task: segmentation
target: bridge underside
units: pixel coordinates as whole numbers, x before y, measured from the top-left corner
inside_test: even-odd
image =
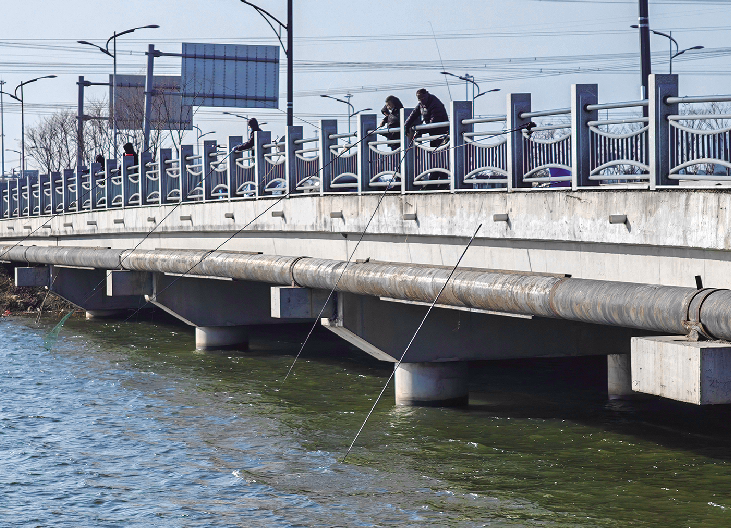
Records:
[[[428,267],[453,266],[477,224],[484,225],[462,264],[466,268],[504,270],[591,279],[695,288],[698,276],[705,287],[731,288],[730,226],[731,194],[708,191],[607,191],[555,192],[548,190],[507,193],[434,193],[386,196],[352,261],[409,263]],[[18,268],[20,283],[46,286],[95,316],[128,313],[149,301],[195,328],[199,348],[246,346],[249,327],[316,321],[352,344],[383,361],[398,361],[430,303],[340,291],[329,300],[327,288],[298,288],[296,283],[231,279],[219,276],[181,276],[181,272],[130,272],[92,264],[64,268],[49,262],[50,266]],[[465,361],[586,355],[608,355],[610,396],[626,396],[636,390],[696,403],[731,403],[731,390],[711,395],[697,374],[712,362],[715,387],[728,385],[725,347],[699,347],[681,342],[651,341],[657,332],[443,305],[434,309],[406,355],[395,379],[398,404],[461,404],[467,400]],[[23,218],[0,221],[0,236],[4,244],[125,249],[139,245],[139,250],[214,249],[262,211],[261,219],[223,245],[225,250],[274,256],[348,260],[378,202],[379,195],[304,196],[281,201],[266,213],[270,200],[201,203],[74,213],[51,219]],[[682,349],[692,358],[692,370],[671,359]],[[609,215],[626,215],[627,221],[619,225],[609,223]],[[664,390],[668,370],[673,372],[674,390]],[[22,257],[13,262],[28,266]]]

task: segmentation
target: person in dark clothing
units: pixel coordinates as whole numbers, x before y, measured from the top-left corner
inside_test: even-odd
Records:
[[[399,98],[392,95],[390,95],[385,99],[386,105],[380,110],[384,117],[379,126],[379,128],[385,127],[390,129],[400,127],[400,110],[404,108]],[[383,134],[389,140],[399,140],[401,136],[399,132],[390,132]],[[391,150],[397,150],[401,146],[398,144],[391,144],[390,146]]]
[[[405,128],[409,133],[410,137],[417,137],[421,135],[421,132],[415,134],[413,128],[419,124],[426,124],[442,122],[446,122],[449,120],[447,112],[442,102],[435,96],[429,93],[426,89],[421,88],[416,93],[419,104],[412,112],[405,122]],[[446,137],[430,141],[430,146],[437,147],[448,141],[449,127],[446,126],[428,130],[428,135],[435,136],[442,136],[446,134]]]
[[[96,164],[97,162],[101,167],[101,171],[105,170],[105,159],[103,155],[102,154],[98,154],[95,159]]]
[[[259,126],[257,118],[252,118],[248,120],[248,125],[250,129],[250,135],[248,141],[240,145],[236,146],[233,150],[236,152],[240,152],[254,148],[255,138],[255,132],[263,130]]]
[[[134,147],[131,143],[127,142],[129,143],[124,144],[123,148],[124,152],[124,156],[132,156],[133,158],[133,165],[137,165],[139,164],[139,160],[138,155],[135,151]]]

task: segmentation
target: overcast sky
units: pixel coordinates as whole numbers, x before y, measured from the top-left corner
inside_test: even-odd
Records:
[[[451,78],[449,90],[440,69],[473,74],[483,89],[498,88],[502,91],[478,98],[477,114],[504,113],[507,92],[532,92],[534,110],[567,106],[571,83],[599,83],[600,102],[639,99],[639,49],[637,32],[628,27],[637,22],[637,3],[630,1],[451,0],[375,0],[363,1],[295,0],[295,114],[308,121],[344,114],[345,105],[319,97],[320,92],[340,96],[352,92],[354,107],[380,109],[387,94],[398,95],[407,106],[415,104],[414,88],[423,84],[444,101],[465,99],[465,83]],[[160,24],[161,29],[140,31],[119,39],[119,73],[144,74],[146,43],[155,43],[162,51],[179,52],[182,41],[251,44],[277,44],[271,29],[251,8],[236,0],[64,0],[26,0],[3,3],[0,25],[0,79],[6,81],[5,89],[11,91],[19,82],[39,75],[58,74],[60,78],[36,82],[25,90],[27,126],[63,106],[76,110],[76,78],[80,74],[93,81],[104,81],[112,69],[109,57],[75,42],[88,39],[102,45],[113,32],[147,24]],[[674,72],[680,74],[681,94],[731,93],[731,7],[727,1],[650,2],[651,28],[674,33],[682,48],[701,44],[707,49],[688,52],[674,61]],[[243,121],[221,115],[221,109],[204,108],[197,112],[194,123],[223,142],[228,134],[244,134]],[[240,111],[263,119],[275,134],[283,132],[286,104],[286,70],[283,62],[280,80],[281,110]],[[20,137],[20,109],[5,97],[6,148],[17,148]],[[667,73],[668,39],[653,35],[654,73]],[[259,0],[259,5],[286,22],[286,0]],[[181,60],[168,58],[156,62],[156,74],[179,74]],[[89,88],[87,97],[102,98],[103,88]],[[7,152],[7,169],[18,156]],[[314,129],[300,121],[309,136]]]

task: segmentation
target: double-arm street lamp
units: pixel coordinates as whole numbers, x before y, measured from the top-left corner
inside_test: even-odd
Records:
[[[18,85],[16,87],[13,94],[6,92],[1,92],[20,102],[21,104],[21,174],[25,176],[25,142],[24,119],[24,86],[42,79],[53,78],[58,77],[55,75],[48,75],[35,78],[22,82]],[[18,96],[18,89],[20,89],[20,96]]]
[[[200,139],[205,136],[210,134],[214,134],[216,133],[215,131],[211,131],[203,133],[200,127],[193,125],[193,129],[194,128],[198,131],[197,138],[196,142],[197,154],[200,155]]]
[[[128,34],[140,29],[155,29],[161,27],[156,24],[152,24],[126,30],[118,33],[115,31],[113,35],[106,41],[106,46],[102,47],[87,41],[81,40],[77,43],[92,46],[113,59],[113,75],[111,101],[111,115],[113,130],[114,157],[117,158],[117,128],[115,108],[115,103],[117,80],[116,82],[117,68],[117,60],[116,39],[123,35]],[[113,51],[110,52],[109,45],[113,40]]]
[[[373,110],[370,108],[363,109],[361,110],[355,111],[354,106],[350,102],[351,97],[352,99],[352,94],[346,94],[345,97],[347,101],[342,99],[325,94],[321,94],[320,97],[332,99],[344,104],[348,105],[349,109],[348,116],[348,133],[352,132],[351,131],[351,118],[356,115],[360,113],[369,110]]]
[[[704,49],[704,46],[699,45],[687,48],[680,50],[679,45],[675,38],[672,37],[672,31],[668,34],[666,33],[650,29],[650,32],[656,35],[665,37],[669,39],[669,73],[672,74],[672,60],[682,54],[688,51]],[[635,29],[639,28],[638,24],[629,26]],[[675,48],[676,52],[673,54],[673,44],[675,44]]]
[[[471,83],[473,87],[472,92],[472,101],[474,106],[474,100],[488,93],[500,91],[499,87],[484,91],[485,92],[481,91],[479,86],[474,79],[474,76],[467,74],[461,76],[445,71],[439,73],[443,75],[448,75],[459,79],[465,81],[466,99],[469,99],[469,83]],[[476,88],[477,94],[474,93]],[[473,111],[474,114],[474,107]]]

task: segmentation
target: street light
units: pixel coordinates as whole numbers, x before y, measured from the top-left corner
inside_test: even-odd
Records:
[[[372,108],[366,108],[362,109],[352,113],[349,117],[351,118],[363,112],[373,110]]]
[[[342,99],[325,94],[321,94],[319,97],[332,99],[342,103],[348,105],[350,109],[348,116],[348,133],[352,132],[351,131],[351,117],[356,114],[352,113],[355,112],[354,107],[350,102],[351,97],[352,99],[352,94],[346,94],[345,96],[348,100],[346,101]]]
[[[76,42],[82,44],[92,46],[113,59],[112,101],[111,101],[113,133],[114,157],[117,158],[117,129],[115,108],[117,64],[117,60],[116,39],[123,35],[131,33],[139,29],[156,29],[160,27],[157,23],[139,27],[126,30],[119,33],[115,32],[106,42],[105,49],[97,45],[90,42],[81,40]],[[113,52],[109,52],[109,43],[114,40]]]
[[[21,104],[21,169],[23,176],[25,173],[25,142],[24,119],[24,86],[42,79],[51,78],[56,78],[56,75],[48,75],[39,77],[26,81],[21,82],[15,89],[13,94],[0,90],[0,93],[5,94],[20,102]],[[16,95],[19,88],[20,90],[20,96]]]
[[[465,81],[466,95],[466,100],[468,97],[468,92],[469,82],[473,85],[472,95],[473,109],[473,115],[474,113],[474,100],[488,93],[496,92],[501,90],[499,88],[495,88],[481,92],[479,86],[474,79],[474,76],[467,74],[463,76],[459,76],[452,73],[443,70],[440,74],[452,76]],[[475,87],[478,93],[475,96]]]
[[[244,119],[248,121],[249,119],[249,117],[244,115],[232,113],[227,111],[223,111],[222,114],[233,116],[239,118]]]
[[[211,131],[203,133],[200,127],[193,125],[193,129],[194,127],[198,131],[196,145],[197,150],[197,154],[200,155],[200,139],[205,136],[211,134],[215,134],[216,132],[215,131]]]
[[[668,38],[670,47],[669,52],[669,73],[672,74],[672,60],[687,51],[704,49],[704,46],[695,46],[681,50],[680,50],[678,42],[672,37],[672,31],[668,34],[659,31],[653,30],[649,30],[654,34]],[[676,47],[676,53],[673,55],[672,46],[673,42]],[[636,29],[640,26],[636,25],[631,25],[632,28]]]

